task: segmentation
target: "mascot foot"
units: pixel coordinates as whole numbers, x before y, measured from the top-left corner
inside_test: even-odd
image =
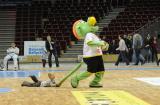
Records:
[[[91,73],[86,71],[84,72],[83,72],[78,75],[74,76],[71,80],[71,84],[73,88],[77,88],[80,80],[81,80],[85,79],[91,75],[93,74]]]
[[[89,87],[94,88],[99,88],[104,87],[102,85],[98,83],[99,84],[90,84]]]
[[[104,73],[105,72],[97,72],[96,74],[95,72],[95,77],[91,83],[90,83],[89,87],[96,88],[104,87],[100,84],[101,79],[102,80]]]

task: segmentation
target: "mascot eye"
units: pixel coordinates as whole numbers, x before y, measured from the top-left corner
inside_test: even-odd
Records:
[[[80,27],[78,27],[76,28],[80,29]]]

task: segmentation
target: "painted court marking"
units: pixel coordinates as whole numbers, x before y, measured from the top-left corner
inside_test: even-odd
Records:
[[[0,78],[23,78],[27,77],[31,75],[36,75],[34,76],[40,77],[40,72],[36,71],[1,71],[0,74]]]
[[[40,74],[44,72],[67,72],[71,70],[21,70],[19,71],[0,71],[0,78],[24,78],[29,76],[30,75],[34,75],[38,77],[40,77]],[[109,67],[109,68],[104,69],[107,71],[110,70],[160,70],[160,68],[156,67],[143,68],[141,67],[136,68],[134,67],[130,67],[126,68],[126,67],[121,68],[123,67],[118,68],[120,67],[112,68]],[[81,70],[79,71],[84,71],[82,70]]]
[[[72,93],[80,104],[81,105],[150,105],[150,104],[132,95],[131,94],[124,91],[114,90],[110,91],[72,91]]]
[[[0,71],[0,78],[25,78],[31,75],[36,75],[34,76],[40,77],[41,73],[48,72],[46,73],[51,72],[66,72],[64,71],[68,72],[68,70],[21,70],[17,71]]]
[[[0,93],[5,93],[15,91],[13,89],[7,88],[0,88]]]
[[[135,67],[137,68],[133,67],[127,67],[121,68],[123,67],[117,68],[119,67],[115,68],[105,68],[105,70],[160,70],[160,68],[156,67],[143,67],[145,68],[141,67]]]
[[[156,86],[160,86],[160,77],[145,77],[141,78],[134,78],[134,79],[145,82],[146,83]]]

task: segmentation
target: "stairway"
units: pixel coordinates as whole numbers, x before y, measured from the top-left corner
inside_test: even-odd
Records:
[[[0,10],[0,59],[3,59],[6,54],[6,51],[8,47],[10,47],[11,42],[12,42],[14,41],[15,31],[16,13],[16,11],[14,10]]]
[[[67,63],[71,62],[69,63],[78,62],[78,55],[82,55],[83,47],[83,40],[81,40],[76,43],[78,44],[75,44],[70,48],[67,49],[66,53],[64,53],[61,57],[60,59],[59,57],[59,61],[62,62],[67,62]]]
[[[99,34],[103,29],[103,28],[108,26],[111,21],[112,20],[116,18],[120,12],[123,12],[125,8],[114,8],[116,9],[112,9],[111,13],[110,11],[108,15],[103,18],[103,19],[99,21],[100,22],[96,24],[99,26],[99,31],[96,33]]]
[[[70,63],[74,62],[78,62],[78,55],[82,55],[83,47],[83,40],[79,41],[77,41],[79,42],[71,47],[72,48],[67,49],[66,53],[64,53],[61,57],[60,59],[59,57],[59,61],[62,62],[72,62]],[[124,8],[117,8],[115,9],[114,9],[110,12],[108,12],[110,13],[101,20],[100,21],[100,22],[96,24],[99,26],[99,30],[97,34],[101,32],[104,26],[105,28],[111,21],[111,20],[116,18],[120,12],[124,11]]]

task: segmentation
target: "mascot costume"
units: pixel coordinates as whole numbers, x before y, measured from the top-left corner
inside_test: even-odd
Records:
[[[93,74],[95,74],[95,76],[93,80],[91,81],[89,86],[97,88],[98,87],[102,87],[102,85],[100,83],[103,77],[105,69],[104,70],[104,65],[102,57],[102,50],[104,49],[108,49],[109,45],[104,41],[101,40],[95,33],[98,31],[99,27],[94,25],[96,24],[96,18],[92,16],[88,18],[87,22],[83,21],[84,20],[79,20],[74,23],[73,28],[73,32],[74,36],[78,39],[84,39],[83,52],[83,60],[84,62],[87,66],[87,71],[83,72],[80,74],[75,75],[71,80],[71,84],[73,88],[77,88],[80,80],[81,80],[85,79]]]

